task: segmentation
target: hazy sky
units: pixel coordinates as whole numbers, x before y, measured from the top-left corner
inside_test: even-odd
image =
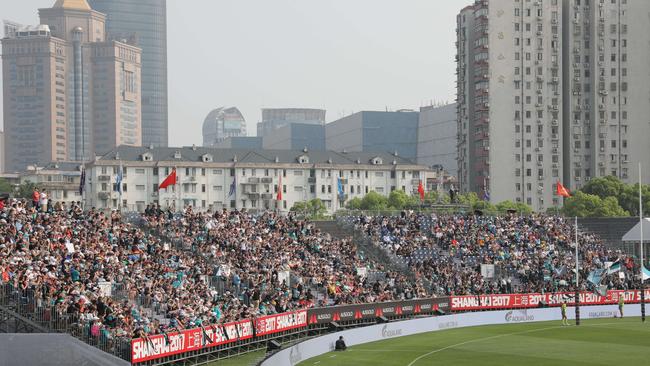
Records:
[[[255,135],[255,125],[261,118],[260,109],[266,107],[309,107],[326,109],[328,122],[361,110],[377,110],[409,108],[416,109],[432,101],[453,101],[455,92],[455,16],[460,9],[472,1],[461,0],[168,0],[169,121],[171,146],[202,144],[201,129],[204,118],[211,109],[223,106],[237,106],[248,122],[249,135]],[[37,8],[52,6],[55,0],[0,0],[0,19],[9,19],[25,24],[38,24]]]

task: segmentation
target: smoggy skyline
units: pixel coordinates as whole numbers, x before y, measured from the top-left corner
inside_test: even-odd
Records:
[[[326,109],[328,122],[361,110],[380,110],[415,109],[432,102],[453,101],[455,93],[455,15],[468,1],[441,2],[426,0],[408,0],[400,2],[385,0],[330,0],[325,2],[285,0],[263,1],[168,0],[169,130],[171,146],[201,144],[201,126],[208,111],[221,106],[237,106],[246,118],[249,135],[255,135],[255,125],[261,118],[260,108],[304,107]],[[54,0],[0,1],[1,18],[25,24],[38,24],[37,8],[52,7]]]

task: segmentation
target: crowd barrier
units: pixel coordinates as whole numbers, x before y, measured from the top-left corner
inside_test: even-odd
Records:
[[[450,296],[450,307],[452,311],[462,311],[491,310],[509,308],[533,308],[543,306],[560,306],[564,301],[569,305],[575,304],[575,293],[571,292],[561,292],[557,293],[504,294],[477,295],[463,296]],[[641,303],[641,290],[608,290],[606,296],[602,296],[592,292],[580,292],[579,297],[580,305],[597,305],[618,304],[620,296],[623,296],[625,303]],[[650,289],[645,289],[645,296],[647,302],[650,298]]]
[[[378,318],[395,320],[435,314],[460,313],[452,316],[429,317],[424,319],[452,319],[447,322],[434,323],[443,328],[458,326],[453,316],[469,314],[481,314],[481,311],[509,309],[511,320],[528,319],[525,311],[547,306],[558,306],[564,301],[571,307],[575,302],[575,293],[562,292],[543,294],[502,294],[471,296],[456,296],[365,304],[345,305],[304,310],[266,316],[216,326],[210,325],[187,330],[172,331],[165,334],[136,339],[131,341],[131,362],[135,364],[229,344],[241,343],[258,339],[273,339],[275,335],[292,330],[308,330],[319,326],[323,328],[332,323],[349,324],[374,324]],[[619,297],[623,296],[625,303],[639,303],[641,298],[639,290],[609,290],[606,296],[600,296],[591,292],[580,292],[580,304],[585,307],[585,317],[589,318],[588,309],[595,305],[601,311],[605,311],[603,305],[610,305],[615,312]],[[479,319],[486,319],[480,315],[468,315],[468,323],[475,316]],[[547,309],[548,313],[557,317],[557,309]],[[538,317],[531,317],[531,321],[552,320]],[[409,332],[404,326],[399,333],[405,335]],[[650,290],[646,290],[646,301],[650,301]],[[388,327],[388,333],[393,333]]]
[[[463,313],[415,319],[351,329],[307,340],[282,350],[271,356],[261,363],[261,366],[293,366],[308,359],[333,351],[335,342],[340,336],[344,337],[347,345],[351,346],[394,338],[449,329],[485,325],[523,323],[558,320],[557,326],[560,326],[561,314],[557,308],[544,308],[542,309],[520,309]],[[617,313],[617,305],[601,305],[581,307],[582,319],[589,319],[614,317]],[[639,307],[626,308],[626,316],[639,316],[641,311]],[[574,319],[574,312],[570,311],[568,314],[570,319]]]

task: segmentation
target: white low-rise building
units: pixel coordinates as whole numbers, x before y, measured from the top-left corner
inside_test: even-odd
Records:
[[[128,211],[143,211],[149,203],[158,203],[163,208],[179,209],[189,205],[199,210],[230,208],[253,210],[276,209],[287,211],[297,202],[320,198],[331,213],[344,206],[346,201],[355,197],[362,197],[371,190],[387,196],[394,189],[401,189],[410,194],[416,193],[420,181],[425,182],[429,169],[393,154],[360,152],[342,153],[327,151],[306,151],[231,149],[221,149],[198,147],[169,148],[120,146],[86,166],[85,207],[110,208],[121,208]],[[171,173],[174,168],[177,174],[177,184],[164,189],[158,189],[159,184]],[[117,191],[116,182],[120,168],[122,171],[122,192]],[[282,198],[278,200],[278,185],[282,191]],[[343,193],[339,195],[339,177]]]

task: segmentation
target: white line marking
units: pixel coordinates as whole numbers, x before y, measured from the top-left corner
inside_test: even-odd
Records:
[[[416,358],[406,366],[412,366],[418,361],[430,355],[452,348],[460,346],[467,344],[472,343],[503,337],[522,334],[530,333],[547,330],[567,327],[565,326],[556,326],[552,327],[542,328],[524,331],[498,335],[471,340],[455,344],[431,351]],[[621,324],[619,323],[599,323],[601,324],[584,325],[584,327],[603,325]]]

